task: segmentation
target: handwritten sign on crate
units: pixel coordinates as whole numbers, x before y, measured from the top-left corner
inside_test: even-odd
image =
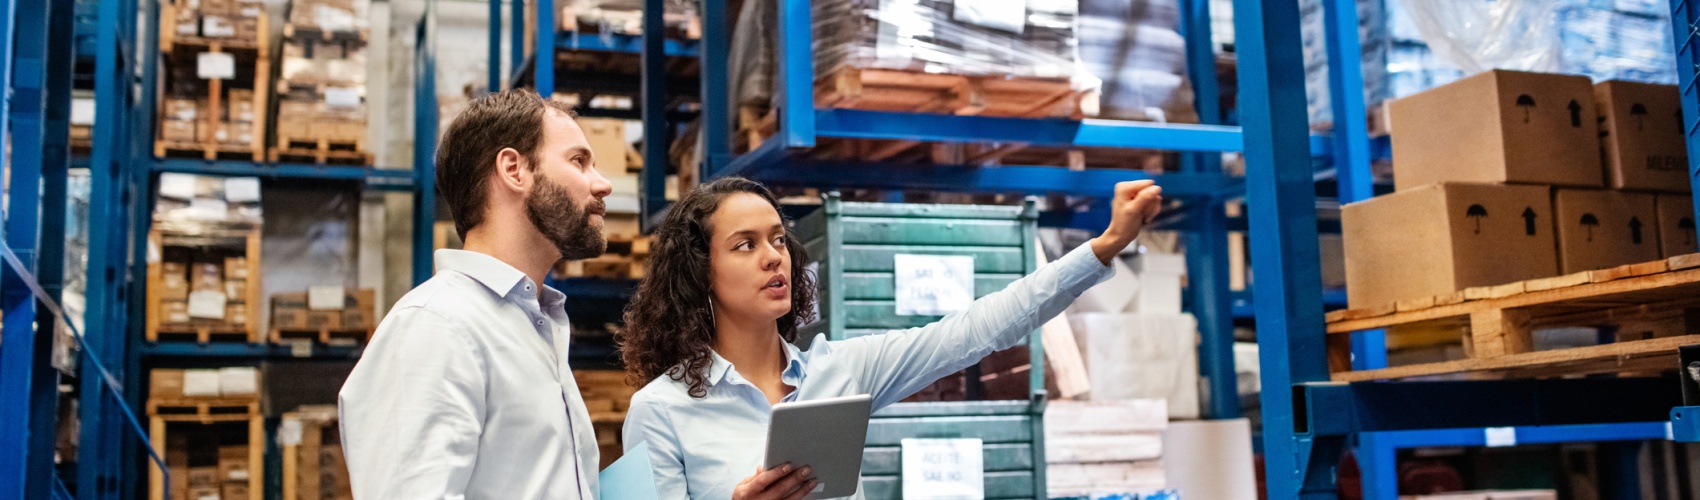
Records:
[[[966,310],[975,298],[974,258],[970,256],[920,255],[899,254],[894,256],[896,315],[909,315],[942,316]]]
[[[901,439],[902,479],[902,497],[906,499],[933,500],[979,500],[984,498],[983,442],[979,439],[912,439]]]

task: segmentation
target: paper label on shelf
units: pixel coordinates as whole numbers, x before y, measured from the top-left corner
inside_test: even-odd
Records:
[[[227,297],[222,291],[203,291],[190,292],[188,304],[188,313],[191,318],[214,319],[222,320],[225,316]]]
[[[197,180],[195,176],[189,174],[175,173],[160,173],[158,193],[162,197],[186,200],[194,198],[197,186]]]
[[[260,201],[260,183],[258,178],[246,177],[233,177],[225,180],[225,196],[227,201],[233,203],[247,203]]]
[[[1516,432],[1514,427],[1492,427],[1484,429],[1486,447],[1506,447],[1517,445]]]
[[[984,498],[983,442],[979,439],[901,439],[902,485],[902,498],[929,500],[967,500]]]
[[[197,76],[202,79],[230,79],[235,77],[235,60],[232,54],[221,52],[204,52],[197,55]]]
[[[303,427],[301,421],[296,418],[286,418],[281,421],[277,431],[277,440],[280,446],[297,446],[301,443],[303,432]]]
[[[184,370],[184,376],[183,395],[189,397],[216,397],[220,395],[220,378],[218,370],[202,369]]]
[[[940,316],[966,310],[973,301],[975,287],[974,260],[972,256],[952,256],[899,254],[894,256],[896,300],[896,315],[917,315]]]
[[[310,358],[313,354],[313,344],[307,340],[296,340],[291,343],[291,356],[298,358]]]
[[[73,125],[93,125],[95,121],[96,111],[96,104],[94,99],[90,98],[74,98],[71,104],[70,123]]]
[[[228,205],[225,201],[211,198],[195,198],[190,200],[190,204],[186,211],[187,216],[194,219],[203,220],[224,220],[228,218]]]
[[[344,289],[339,286],[311,286],[308,291],[308,306],[310,310],[344,310],[345,300]]]
[[[249,474],[247,470],[236,469],[238,470],[231,470],[228,475],[228,480],[245,481],[249,478]]]
[[[954,7],[953,20],[1014,33],[1022,33],[1026,18],[1027,0],[955,0]]]
[[[330,87],[325,89],[325,103],[327,107],[333,107],[349,108],[361,106],[361,100],[360,89],[356,88]]]

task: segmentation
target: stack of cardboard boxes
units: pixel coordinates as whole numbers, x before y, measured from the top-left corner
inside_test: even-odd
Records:
[[[165,457],[171,481],[168,500],[250,500],[249,477],[260,472],[251,470],[249,447],[245,445],[216,445],[216,464],[195,466],[194,458],[209,454],[195,452],[213,448],[216,443],[216,435],[203,432],[178,432],[169,434]]]
[[[367,110],[365,101],[367,21],[369,2],[362,0],[296,0],[290,7],[289,24],[284,31],[280,79],[277,85],[278,105],[276,128],[277,147],[283,150],[316,149],[321,139],[334,144],[347,145],[364,143],[367,132]]]
[[[265,8],[263,2],[246,0],[183,0],[168,10],[168,29],[180,43],[190,40],[216,41],[227,48],[201,52],[196,49],[172,52],[168,58],[166,95],[161,104],[160,140],[179,145],[198,143],[252,148],[258,146],[260,129],[263,125],[263,96],[254,89],[255,68],[238,67],[238,59],[244,64],[267,58],[264,36]]]
[[[258,178],[247,177],[219,177],[166,173],[160,175],[155,205],[152,241],[157,247],[157,264],[150,264],[150,275],[157,266],[157,278],[149,284],[149,302],[158,309],[148,311],[158,321],[150,321],[150,340],[157,340],[156,332],[190,332],[203,329],[219,332],[247,332],[249,340],[258,341],[251,309],[258,297],[249,294],[257,288],[258,276],[252,275],[258,261],[258,228],[262,221]]]
[[[162,329],[181,330],[207,325],[225,325],[241,328],[248,328],[248,259],[244,256],[214,257],[189,260],[166,260],[161,262],[158,286],[160,293],[160,324]]]
[[[1345,206],[1342,217],[1350,307],[1363,308],[1452,293],[1469,287],[1488,286],[1638,263],[1697,251],[1687,161],[1677,89],[1671,86],[1612,81],[1592,85],[1587,77],[1494,70],[1393,102],[1390,108],[1396,193]]]
[[[264,3],[258,0],[179,0],[172,6],[171,31],[178,39],[188,38],[227,39],[252,41],[259,37],[265,11]]]
[[[283,477],[283,498],[287,500],[344,500],[353,498],[352,490],[345,457],[341,446],[335,405],[307,405],[283,415],[278,436],[286,464],[293,460],[294,474]]]
[[[314,287],[307,292],[281,293],[273,295],[271,326],[272,330],[297,331],[343,331],[364,332],[376,327],[377,321],[375,316],[376,306],[375,289],[348,290],[334,287]]]
[[[227,367],[214,369],[150,369],[150,399],[162,402],[191,402],[201,400],[258,400],[260,377],[258,370],[252,367]]]

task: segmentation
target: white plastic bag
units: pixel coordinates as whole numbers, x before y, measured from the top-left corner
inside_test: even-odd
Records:
[[[1562,69],[1555,2],[1544,0],[1423,0],[1403,2],[1422,37],[1438,57],[1469,74],[1497,68],[1539,72],[1556,72]]]

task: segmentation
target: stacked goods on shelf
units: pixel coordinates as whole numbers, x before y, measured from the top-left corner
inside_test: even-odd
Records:
[[[315,286],[304,292],[274,294],[271,300],[272,312],[269,337],[273,343],[316,342],[331,345],[361,345],[369,340],[377,325],[375,289],[345,289],[339,286]]]
[[[309,163],[366,165],[372,163],[367,145],[366,65],[365,53],[368,35],[367,14],[369,3],[364,0],[297,0],[292,3],[281,46],[280,71],[276,87],[278,105],[271,160]]]
[[[1067,328],[1079,355],[1078,363],[1091,389],[1087,398],[1094,402],[1157,399],[1166,400],[1170,418],[1195,420],[1200,414],[1197,346],[1199,339],[1196,317],[1182,312],[1181,292],[1187,266],[1184,254],[1141,253],[1129,261],[1116,260],[1111,264],[1118,269],[1111,281],[1087,291],[1069,309]],[[1053,367],[1060,375],[1067,365],[1056,361]],[[1051,350],[1051,337],[1047,337],[1047,351]]]
[[[1168,487],[1164,469],[1164,433],[1169,424],[1168,412],[1163,401],[1146,399],[1109,402],[1085,402],[1059,401],[1050,403],[1044,425],[1047,490],[1050,498],[1102,498],[1106,495],[1123,495],[1156,492]]]
[[[258,178],[228,178],[166,173],[160,175],[154,222],[149,234],[150,258],[148,269],[146,339],[151,342],[181,338],[202,343],[217,340],[259,342],[259,278],[261,218]]]
[[[295,411],[283,414],[278,430],[278,443],[281,447],[282,463],[282,498],[286,500],[348,500],[353,498],[351,484],[346,461],[342,449],[335,405],[300,406]]]
[[[1323,0],[1301,0],[1301,18],[1300,23],[1309,121],[1314,128],[1325,130],[1331,127],[1333,121],[1329,77],[1330,70],[1326,40],[1326,20]],[[1361,46],[1360,61],[1364,86],[1363,97],[1372,110],[1377,109],[1374,105],[1387,99],[1388,56],[1391,45],[1388,41],[1388,17],[1380,1],[1357,1],[1358,35]]]
[[[1588,291],[1569,287],[1664,271],[1666,259],[1696,251],[1686,153],[1676,87],[1614,81],[1592,84],[1586,77],[1493,70],[1390,103],[1396,193],[1344,206],[1342,220],[1350,310],[1331,320],[1330,333],[1347,333],[1364,325],[1347,321],[1393,315],[1371,327],[1389,327],[1388,348],[1447,348],[1463,335],[1462,353],[1476,363],[1514,363],[1537,348],[1529,339],[1529,327],[1615,327],[1622,331],[1643,331],[1629,321],[1676,325],[1652,328],[1658,338],[1688,332],[1683,315],[1649,309],[1592,316],[1584,311],[1629,305],[1613,298],[1584,303],[1565,302],[1570,296]],[[1330,336],[1331,363],[1337,372],[1348,369],[1349,336]],[[1407,320],[1394,312],[1411,312],[1421,319]]]
[[[1088,0],[1079,3],[1078,34],[1080,59],[1089,73],[1103,81],[1100,92],[1098,118],[1184,123],[1197,123],[1198,119],[1188,78],[1185,39],[1178,33],[1179,9],[1176,1]]]
[[[259,497],[263,487],[264,418],[259,409],[260,374],[254,367],[227,367],[218,369],[152,369],[149,374],[150,389],[147,410],[150,420],[150,440],[165,461],[171,479],[169,492],[161,490],[164,475],[159,469],[150,467],[150,499],[186,500],[212,498],[242,500]],[[244,433],[231,433],[215,425],[225,423],[247,424]]]
[[[605,34],[642,35],[643,2],[634,0],[553,0],[558,31]],[[667,39],[700,39],[702,28],[699,14],[700,6],[697,0],[667,0],[664,4],[663,22]],[[535,34],[535,16],[535,5],[527,3],[527,21],[525,25],[525,39],[529,48]]]
[[[160,47],[164,58],[156,156],[177,156],[210,159],[263,160],[263,129],[268,96],[261,82],[270,76],[269,32],[263,3],[250,0],[185,0],[174,5],[162,6]]]
[[[80,151],[87,151],[92,147],[93,129],[95,114],[94,96],[92,91],[84,90],[73,90],[70,118],[70,125],[68,138],[72,147]]]
[[[631,398],[637,389],[625,384],[625,372],[614,370],[575,370],[573,374],[594,426],[601,457],[601,467],[606,467],[623,455],[622,430]]]

